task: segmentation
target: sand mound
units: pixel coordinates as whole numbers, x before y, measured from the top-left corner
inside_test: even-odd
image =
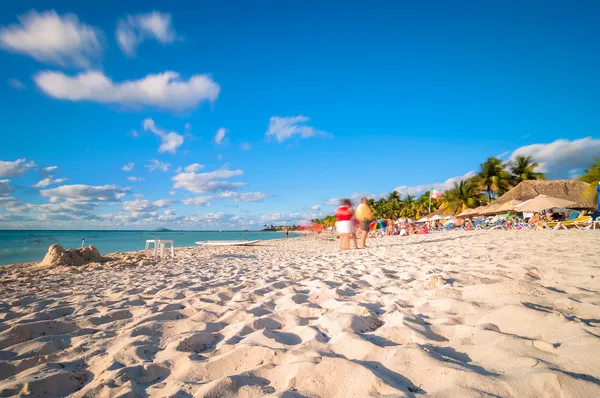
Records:
[[[93,262],[102,262],[103,258],[99,251],[92,245],[86,247],[66,250],[59,244],[55,244],[50,246],[47,253],[41,263],[37,264],[39,268],[51,268],[59,266],[67,266],[67,267],[84,265]]]

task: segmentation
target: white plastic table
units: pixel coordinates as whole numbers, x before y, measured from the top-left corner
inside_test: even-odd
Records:
[[[160,250],[160,254],[161,258],[164,257],[164,251],[168,243],[169,244],[171,245],[171,257],[174,258],[174,241],[172,240],[160,240],[159,242]]]
[[[144,252],[145,254],[149,251],[149,247],[152,243],[153,247],[153,257],[155,257],[156,258],[158,254],[158,250],[160,245],[161,240],[146,240]]]

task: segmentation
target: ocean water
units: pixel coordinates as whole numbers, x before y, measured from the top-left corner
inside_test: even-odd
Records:
[[[22,262],[41,261],[46,253],[49,246],[59,242],[65,249],[81,247],[82,239],[85,239],[85,245],[93,245],[103,254],[113,252],[119,252],[139,250],[143,250],[146,240],[153,239],[174,240],[175,247],[188,246],[195,246],[195,241],[218,240],[270,240],[284,237],[283,233],[279,232],[207,231],[171,231],[165,232],[149,231],[65,230],[0,230],[0,265],[4,265]]]

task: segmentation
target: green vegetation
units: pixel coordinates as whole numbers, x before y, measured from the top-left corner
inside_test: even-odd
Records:
[[[592,166],[585,170],[585,174],[580,177],[580,180],[590,184],[586,195],[592,196],[597,188],[600,181],[600,158],[598,158]]]

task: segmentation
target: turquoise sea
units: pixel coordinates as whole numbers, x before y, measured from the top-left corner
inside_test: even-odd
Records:
[[[120,231],[98,230],[0,230],[0,265],[4,265],[22,262],[41,261],[46,253],[49,246],[58,242],[65,248],[76,248],[81,246],[83,238],[86,245],[93,245],[102,253],[131,251],[144,249],[145,241],[149,239],[155,239],[174,240],[175,247],[188,246],[194,246],[196,241],[217,240],[270,240],[284,237],[283,233],[279,232],[207,231]]]

